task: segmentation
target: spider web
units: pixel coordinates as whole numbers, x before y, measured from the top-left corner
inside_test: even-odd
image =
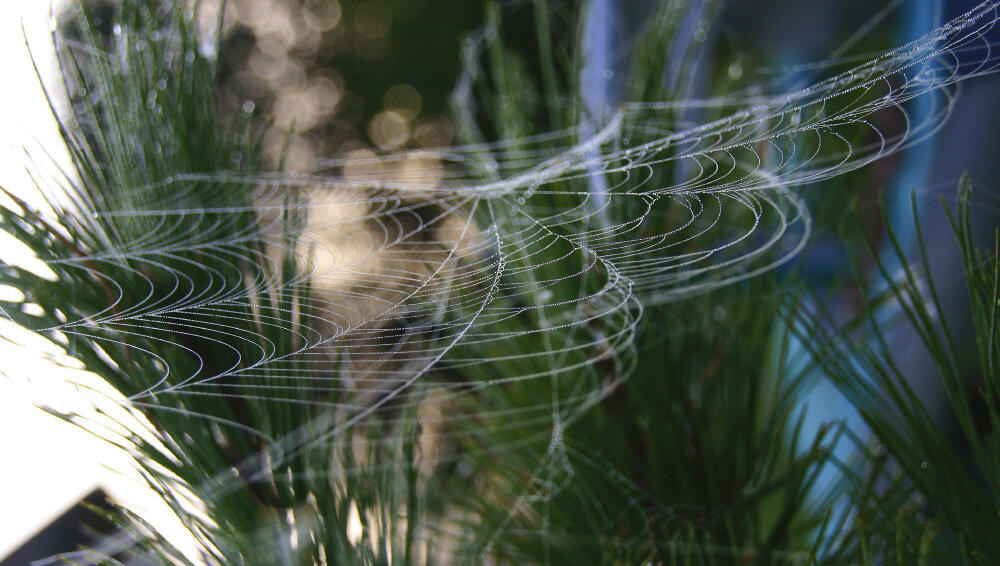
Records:
[[[567,443],[562,431],[626,379],[636,362],[635,338],[646,307],[683,299],[775,269],[802,251],[811,234],[810,212],[799,190],[901,151],[933,134],[948,116],[956,82],[997,69],[985,35],[995,24],[997,3],[990,2],[910,43],[864,62],[837,58],[808,67],[830,77],[786,93],[783,81],[715,98],[623,104],[608,120],[526,138],[481,144],[324,161],[312,171],[248,178],[224,174],[181,174],[98,204],[79,200],[64,207],[75,226],[104,246],[71,257],[41,258],[53,270],[108,295],[107,305],[92,312],[70,312],[45,304],[61,322],[32,328],[68,348],[87,343],[116,371],[143,376],[121,403],[146,415],[154,425],[179,415],[254,439],[256,448],[190,489],[201,498],[219,498],[256,481],[280,482],[275,474],[290,466],[303,475],[358,474],[363,469],[307,458],[312,451],[327,454],[358,444],[356,433],[377,415],[385,427],[419,424],[425,466],[456,456],[439,448],[517,430],[526,445],[540,442],[544,448],[484,549],[489,552],[525,513],[546,514],[552,497],[570,485],[579,465],[604,470],[632,507],[648,514],[641,491],[583,448]],[[988,52],[976,66],[959,63],[963,52]],[[717,117],[702,123],[684,123],[685,110]],[[655,171],[670,167],[677,181],[664,185]],[[245,206],[232,206],[234,190],[252,194]],[[205,412],[217,402],[232,407],[228,414]],[[932,101],[917,108],[907,102],[919,96]],[[491,446],[500,457],[518,447]],[[535,535],[548,541],[544,520]],[[185,441],[161,436],[163,444]]]

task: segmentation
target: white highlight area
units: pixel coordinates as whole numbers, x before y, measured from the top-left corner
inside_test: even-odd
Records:
[[[96,487],[100,473],[95,450],[102,444],[97,439],[46,414],[33,405],[32,400],[66,395],[67,371],[58,371],[38,358],[25,344],[30,334],[5,321],[0,328],[0,357],[3,361],[0,382],[0,452],[4,463],[0,468],[0,556],[6,556],[32,535]],[[0,61],[0,73],[7,87],[0,90],[0,185],[34,205],[40,202],[27,169],[26,151],[44,145],[51,148],[58,135],[27,49],[26,36],[31,38],[37,64],[46,71],[54,69],[54,56],[45,39],[49,26],[49,7],[42,3],[0,3],[0,49],[5,55]],[[34,259],[24,246],[15,245],[5,233],[0,249],[4,261],[27,266]],[[2,206],[13,206],[5,197]]]
[[[63,353],[61,348],[4,320],[0,320],[0,529],[0,560],[96,488],[100,488],[120,502],[151,510],[151,517],[165,517],[163,504],[155,498],[135,472],[127,456],[93,434],[44,412],[41,405],[61,412],[92,413],[94,401],[116,395],[96,377],[74,368],[80,365]],[[52,12],[64,3],[59,0],[53,5],[46,2],[0,2],[0,73],[5,85],[0,91],[0,185],[38,210],[48,209],[37,186],[51,190],[50,176],[59,164],[68,161],[34,66],[52,84],[58,84],[56,62],[50,38]],[[22,266],[41,275],[52,274],[23,244],[0,232],[0,260]],[[20,292],[5,286],[0,292],[3,297]],[[6,196],[0,196],[0,206],[15,207]]]

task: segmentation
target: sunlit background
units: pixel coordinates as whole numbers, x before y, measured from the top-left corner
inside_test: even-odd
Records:
[[[285,156],[289,167],[313,167],[316,159],[336,154],[448,146],[454,139],[446,114],[447,98],[458,72],[459,41],[481,21],[479,2],[454,3],[446,10],[436,9],[423,0],[241,0],[228,3],[221,27],[225,44],[221,59],[221,105],[231,110],[253,103],[259,115],[274,124],[268,154],[277,161],[290,133],[295,133]],[[207,17],[216,13],[216,7],[209,1],[202,4]]]
[[[0,557],[5,556],[33,534],[97,487],[102,485],[123,487],[125,483],[100,464],[113,465],[114,453],[100,440],[41,411],[35,404],[45,404],[61,408],[82,408],[79,392],[70,382],[88,381],[82,373],[56,367],[39,359],[38,352],[59,353],[57,348],[16,328],[12,323],[0,320],[0,357],[3,376],[0,381],[0,509]],[[59,161],[62,156],[54,152],[61,144],[26,47],[25,37],[30,41],[35,62],[43,74],[54,73],[54,58],[46,38],[50,27],[50,8],[43,3],[0,3],[0,74],[7,85],[0,90],[0,185],[40,208],[44,207],[34,186],[30,171],[38,171],[31,164],[26,151],[38,162]],[[4,239],[0,244],[2,260],[28,265],[33,264],[31,255],[18,243]],[[0,293],[16,293],[11,289],[0,289]]]

